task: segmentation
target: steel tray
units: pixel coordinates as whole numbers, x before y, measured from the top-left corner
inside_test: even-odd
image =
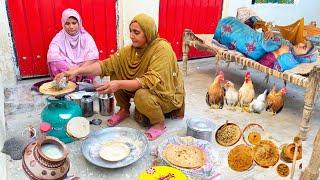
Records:
[[[82,143],[81,150],[85,158],[90,162],[95,165],[106,168],[118,168],[130,165],[140,159],[147,151],[149,147],[148,141],[145,135],[140,131],[136,129],[124,127],[110,127],[90,133],[87,139]],[[126,144],[130,147],[130,152],[129,156],[120,161],[112,162],[107,161],[103,159],[99,156],[99,152],[102,145],[109,141],[113,141],[122,142]]]

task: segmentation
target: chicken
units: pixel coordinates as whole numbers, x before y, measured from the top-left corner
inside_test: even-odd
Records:
[[[221,70],[218,75],[215,78],[213,83],[209,86],[208,91],[206,95],[206,100],[207,104],[213,108],[218,108],[222,109],[224,104],[224,89],[222,85],[222,84],[224,81],[224,74]]]
[[[234,83],[230,82],[232,81],[227,81],[224,86],[225,90],[225,99],[226,105],[231,106],[229,109],[231,110],[235,110],[236,105],[237,107],[239,95],[238,90],[234,87]]]
[[[266,90],[261,94],[249,104],[249,111],[251,112],[258,113],[260,114],[266,107],[266,101],[267,93],[268,91]]]
[[[284,105],[285,98],[287,91],[286,86],[285,86],[277,92],[276,93],[276,88],[274,84],[272,91],[268,94],[267,99],[267,104],[266,109],[267,111],[271,111],[273,114],[274,115],[278,113],[283,109]]]
[[[266,100],[267,104],[266,108],[268,106],[268,102],[269,102],[272,100],[269,98],[275,96],[277,92],[276,91],[276,85],[274,84],[272,89],[267,96]]]
[[[249,103],[251,103],[255,96],[255,92],[251,78],[250,72],[246,72],[245,76],[245,80],[242,86],[239,90],[239,103],[242,110],[243,111],[249,112],[248,109]]]

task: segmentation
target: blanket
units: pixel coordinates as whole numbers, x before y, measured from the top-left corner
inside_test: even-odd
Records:
[[[227,46],[230,49],[234,49],[240,52],[246,56],[254,60],[258,60],[265,54],[273,51],[279,48],[281,44],[281,39],[277,37],[269,40],[265,40],[263,33],[254,30],[240,21],[234,17],[228,17],[220,20],[215,32],[214,38],[222,44]]]

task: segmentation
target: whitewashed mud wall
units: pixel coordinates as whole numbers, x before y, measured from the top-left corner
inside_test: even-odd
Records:
[[[257,4],[253,5],[251,4],[252,0],[224,0],[224,6],[222,15],[223,17],[230,16],[236,16],[236,12],[237,8],[242,7],[250,7],[255,10],[256,13],[262,18],[267,21],[271,21],[275,24],[283,25],[287,25],[303,17],[304,17],[307,24],[311,21],[316,21],[319,26],[320,24],[320,0],[295,0],[295,4],[288,5],[278,4]]]
[[[0,0],[0,28],[1,26],[0,35],[0,75],[2,76],[3,80],[3,85],[5,85],[5,87],[11,87],[16,84],[16,73],[18,72],[15,65],[15,58],[14,54],[12,41],[11,34],[9,26],[7,12],[5,4],[5,0]]]
[[[118,32],[118,43],[117,41],[118,47],[122,47],[131,43],[130,37],[129,34],[129,24],[134,16],[140,13],[144,13],[149,15],[154,18],[155,21],[158,27],[159,13],[159,0],[138,0],[140,1],[134,0],[118,0],[117,2],[117,6],[118,24],[117,30]]]
[[[3,81],[2,79],[3,75],[1,70],[0,73],[0,148],[1,150],[6,137],[5,121],[4,112],[4,96]],[[0,168],[0,172],[1,178],[6,179],[6,155],[2,153],[0,153],[0,164],[1,164]]]

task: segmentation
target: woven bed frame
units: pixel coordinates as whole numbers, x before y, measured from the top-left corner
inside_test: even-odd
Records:
[[[310,121],[319,84],[320,74],[320,66],[318,65],[314,66],[308,77],[288,72],[282,73],[262,65],[255,61],[249,58],[247,58],[241,55],[234,54],[230,54],[228,51],[210,46],[208,45],[201,39],[189,29],[185,29],[183,35],[183,42],[182,46],[183,56],[183,73],[187,76],[188,60],[188,56],[189,48],[193,47],[200,50],[210,52],[216,57],[216,63],[219,68],[219,61],[223,60],[229,63],[234,62],[242,65],[245,67],[249,67],[257,70],[261,72],[266,73],[266,80],[271,75],[278,78],[299,86],[305,88],[304,101],[304,106],[302,118],[300,124],[299,134],[302,139],[306,140],[308,132],[310,128]],[[213,37],[213,33],[209,36]]]

